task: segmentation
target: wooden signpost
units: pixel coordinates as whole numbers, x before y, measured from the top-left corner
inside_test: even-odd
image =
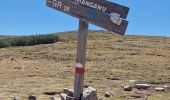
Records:
[[[85,21],[104,28],[106,29],[122,35],[124,35],[126,29],[128,24],[129,23],[120,16],[124,16],[125,19],[127,14],[119,14],[114,12],[114,9],[113,12],[109,14],[101,11],[99,10],[92,9],[89,7],[84,6],[76,2],[74,2],[71,0],[47,0],[47,6],[48,6],[57,10],[65,13],[72,16],[77,18],[83,21]],[[123,11],[127,12],[124,10],[130,10],[126,7],[121,9],[117,11],[119,12]],[[103,1],[107,2],[104,0],[98,0],[98,2]],[[123,7],[122,5],[121,7]],[[107,9],[106,7],[105,9]]]
[[[86,55],[86,51],[88,32],[88,27],[89,23],[99,26],[103,28],[121,35],[124,35],[127,27],[128,23],[129,22],[124,19],[127,17],[129,10],[129,8],[115,3],[110,2],[106,0],[47,0],[46,4],[51,8],[55,9],[62,12],[77,18],[79,19],[79,29],[78,36],[77,51],[77,55],[75,73],[74,93],[74,100],[81,100],[83,91],[84,74],[85,70]]]
[[[124,6],[122,6],[118,4],[108,1],[104,0],[70,0],[77,3],[87,8],[87,7],[95,10],[103,12],[108,14],[115,13],[120,14],[120,17],[125,18],[127,17],[129,10],[129,8]]]

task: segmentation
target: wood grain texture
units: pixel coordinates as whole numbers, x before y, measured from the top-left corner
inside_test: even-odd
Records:
[[[129,11],[129,8],[115,3],[105,0],[69,0],[75,2],[82,5],[83,6],[94,9],[96,8],[91,6],[92,5],[96,6],[95,5],[95,4],[98,5],[102,6],[107,7],[105,11],[103,12],[108,14],[112,13],[115,13],[120,14],[120,17],[126,19]],[[99,9],[98,11],[100,11]]]
[[[88,34],[88,26],[89,24],[87,22],[83,21],[80,20],[79,23],[79,29],[78,36],[77,51],[77,61],[75,62],[82,64],[83,68],[84,69],[85,69],[86,55],[87,40]],[[84,75],[85,74],[81,74],[75,73],[75,77],[74,88],[74,100],[80,100],[81,97],[83,92]]]
[[[51,8],[55,9],[72,16],[80,19],[80,20],[88,22],[101,27],[110,31],[117,33],[121,35],[124,35],[125,32],[128,24],[128,21],[124,20],[123,19],[120,25],[118,25],[114,24],[111,20],[110,15],[107,14],[100,11],[97,11],[93,9],[79,5],[80,4],[76,4],[76,3],[69,0],[56,0],[57,2],[61,2],[62,4],[62,6],[57,7],[56,5],[55,7],[53,3],[50,3],[54,0],[47,0],[47,6],[51,7]],[[64,8],[65,6],[69,7],[70,10],[69,11],[65,11]]]

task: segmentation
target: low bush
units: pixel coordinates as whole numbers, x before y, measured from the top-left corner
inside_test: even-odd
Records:
[[[58,36],[53,34],[50,34],[46,35],[38,35],[26,36],[22,36],[16,37],[6,38],[0,39],[0,48],[2,48],[12,46],[29,46],[41,44],[45,44],[54,43],[58,41],[59,41]]]

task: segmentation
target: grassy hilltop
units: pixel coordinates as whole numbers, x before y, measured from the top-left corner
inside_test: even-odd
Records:
[[[170,100],[170,88],[163,92],[154,91],[154,87],[170,86],[170,37],[129,36],[121,36],[109,34],[108,32],[102,31],[90,31],[89,34],[87,50],[87,57],[85,79],[85,85],[92,86],[97,89],[98,97],[103,100],[143,100],[144,97],[148,96],[148,100]],[[74,68],[76,56],[77,32],[66,32],[64,33],[59,33],[57,37],[62,40],[52,44],[43,44],[32,46],[24,46],[14,47],[0,48],[0,100],[11,100],[12,96],[17,96],[21,97],[25,100],[30,95],[36,95],[38,98],[38,100],[49,100],[49,95],[43,94],[46,92],[51,92],[58,93],[62,92],[62,88],[73,88],[74,76]],[[128,81],[131,80],[136,80],[136,83],[146,83],[151,85],[151,88],[142,91],[134,89],[134,90],[130,92],[124,91],[122,87],[126,85],[134,85]],[[109,98],[105,98],[103,94],[107,91],[111,92],[112,96]],[[118,80],[111,80],[116,79]]]

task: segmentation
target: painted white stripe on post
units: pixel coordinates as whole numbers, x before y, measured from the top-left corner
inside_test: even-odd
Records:
[[[77,63],[75,67],[79,68],[83,68],[83,65],[81,63]]]

